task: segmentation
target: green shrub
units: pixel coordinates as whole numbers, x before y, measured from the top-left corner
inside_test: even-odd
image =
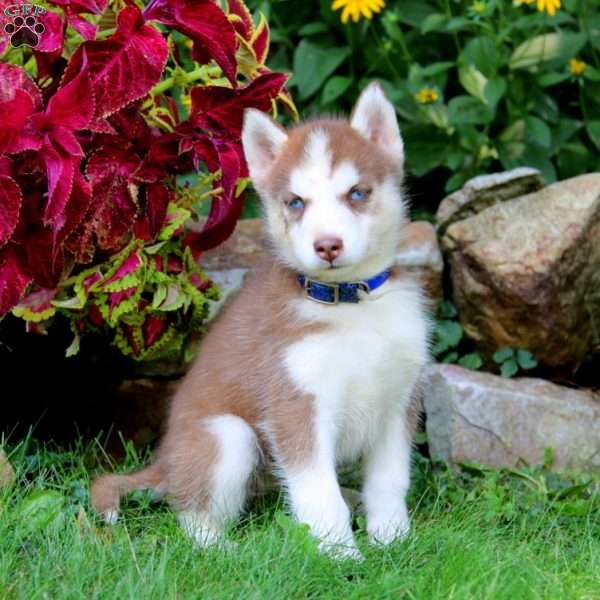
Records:
[[[409,172],[418,178],[435,172],[435,180],[445,182],[445,191],[452,191],[477,174],[525,165],[539,168],[549,182],[600,168],[600,102],[600,14],[590,0],[518,0],[511,2],[496,0],[459,1],[455,0],[389,0],[380,13],[354,20],[343,23],[329,0],[303,2],[281,1],[249,3],[253,8],[265,12],[273,25],[271,67],[294,72],[291,84],[302,114],[349,109],[359,92],[369,80],[379,79],[394,102],[403,127]],[[336,0],[336,8],[354,5],[374,6],[371,0]]]

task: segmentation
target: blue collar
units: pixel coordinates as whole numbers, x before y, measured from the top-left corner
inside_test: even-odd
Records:
[[[309,298],[314,301],[325,304],[334,305],[340,302],[353,303],[358,303],[360,299],[358,293],[359,290],[369,293],[384,284],[392,273],[390,268],[368,279],[356,282],[332,283],[323,282],[309,278],[301,274],[297,276],[299,282]]]

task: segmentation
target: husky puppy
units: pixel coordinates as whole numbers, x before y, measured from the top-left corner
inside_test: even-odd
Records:
[[[273,256],[249,277],[240,293],[222,312],[203,341],[198,356],[174,396],[166,433],[150,466],[132,474],[102,476],[92,486],[92,503],[109,523],[117,520],[120,496],[135,489],[151,488],[168,497],[184,530],[202,547],[221,541],[226,524],[242,513],[251,479],[258,468],[273,470],[286,490],[291,511],[297,520],[308,525],[323,551],[341,558],[361,558],[352,533],[350,511],[342,496],[336,474],[338,465],[362,459],[364,482],[362,496],[370,541],[386,545],[407,534],[410,524],[405,499],[409,485],[409,464],[415,417],[415,387],[428,356],[428,324],[420,286],[393,263],[408,217],[401,186],[405,153],[394,109],[378,84],[372,84],[363,91],[349,120],[331,119],[314,120],[286,130],[260,111],[246,110],[243,131],[243,145],[252,180],[262,199]]]

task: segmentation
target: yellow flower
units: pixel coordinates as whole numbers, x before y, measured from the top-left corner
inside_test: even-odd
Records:
[[[434,89],[430,88],[422,88],[419,92],[415,94],[415,97],[418,102],[422,104],[428,104],[437,102],[439,96],[438,92]]]
[[[341,19],[342,23],[347,23],[350,16],[354,22],[357,22],[361,16],[363,16],[368,19],[372,19],[374,13],[379,13],[385,5],[385,0],[334,0],[330,8],[335,11],[343,8]]]
[[[571,58],[569,62],[570,71],[573,76],[579,76],[583,74],[587,66],[585,62],[575,58]]]
[[[557,10],[561,7],[561,0],[514,0],[514,4],[517,6],[524,4],[531,4],[536,1],[537,5],[537,10],[540,12],[547,12],[551,17],[555,15]]]
[[[487,3],[483,1],[475,1],[472,5],[471,7],[472,11],[480,15],[483,15],[486,11],[488,7]]]

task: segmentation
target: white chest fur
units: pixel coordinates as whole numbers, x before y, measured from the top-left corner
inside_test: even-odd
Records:
[[[301,390],[314,395],[316,428],[319,433],[333,439],[335,457],[338,463],[357,459],[372,442],[380,431],[383,420],[406,408],[413,388],[427,355],[427,322],[418,287],[407,281],[390,281],[357,304],[340,304],[336,306],[324,306],[305,298],[298,302],[296,308],[299,319],[303,321],[325,322],[330,326],[323,332],[312,334],[293,344],[286,351],[284,363],[293,381]]]

